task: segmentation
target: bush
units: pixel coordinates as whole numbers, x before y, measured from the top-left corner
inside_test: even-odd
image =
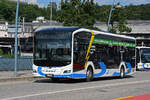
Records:
[[[13,58],[14,56],[14,54],[9,53],[7,54],[6,54],[2,57],[7,58]]]
[[[3,50],[1,48],[0,50],[0,56],[4,55],[3,54]]]

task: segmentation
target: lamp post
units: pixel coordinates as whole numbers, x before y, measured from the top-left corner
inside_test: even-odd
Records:
[[[109,32],[109,26],[112,14],[113,9],[114,11],[115,0],[113,0],[113,3],[110,11],[108,20],[107,25],[107,32]]]
[[[52,22],[52,0],[51,1],[51,14],[50,19]]]
[[[19,0],[17,0],[17,4],[16,13],[16,24],[15,37],[15,61],[14,74],[15,78],[17,75],[17,63],[18,49],[18,36],[17,38],[18,32],[18,18],[19,4]]]
[[[114,8],[122,8],[122,7],[119,2],[116,6],[115,4],[115,0],[113,0],[113,3],[110,11],[108,20],[107,25],[107,32],[109,32],[110,28],[110,22],[112,14],[112,11],[116,9]]]

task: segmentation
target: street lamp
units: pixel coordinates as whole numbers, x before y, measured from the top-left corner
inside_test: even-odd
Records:
[[[113,9],[114,11],[115,0],[113,0],[113,3],[110,11],[108,20],[107,25],[107,30],[109,33],[109,26],[112,13]]]
[[[50,21],[52,21],[52,0],[51,1],[51,12]]]
[[[115,6],[115,0],[113,0],[113,3],[109,14],[108,22],[107,22],[107,32],[109,32],[110,29],[110,26],[109,25],[110,25],[110,20],[111,20],[112,12],[113,10],[115,10],[115,8],[121,8],[122,7],[120,4],[118,4]],[[114,6],[115,6],[115,7]]]
[[[18,36],[17,38],[18,32],[18,18],[19,4],[19,0],[17,0],[17,4],[16,13],[16,24],[15,37],[15,61],[14,74],[15,78],[17,75],[17,63],[18,49]]]

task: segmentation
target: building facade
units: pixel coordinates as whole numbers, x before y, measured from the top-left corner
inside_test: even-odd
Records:
[[[130,33],[122,33],[122,35],[126,35],[135,37],[137,41],[137,45],[139,46],[143,45],[144,46],[150,46],[150,20],[132,20],[128,21],[128,22],[127,26],[133,29],[132,30]],[[107,24],[103,22],[99,22],[95,24],[95,26],[102,30],[107,31]]]

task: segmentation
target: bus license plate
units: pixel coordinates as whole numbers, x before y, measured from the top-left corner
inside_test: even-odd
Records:
[[[46,77],[53,77],[53,74],[47,74]]]

